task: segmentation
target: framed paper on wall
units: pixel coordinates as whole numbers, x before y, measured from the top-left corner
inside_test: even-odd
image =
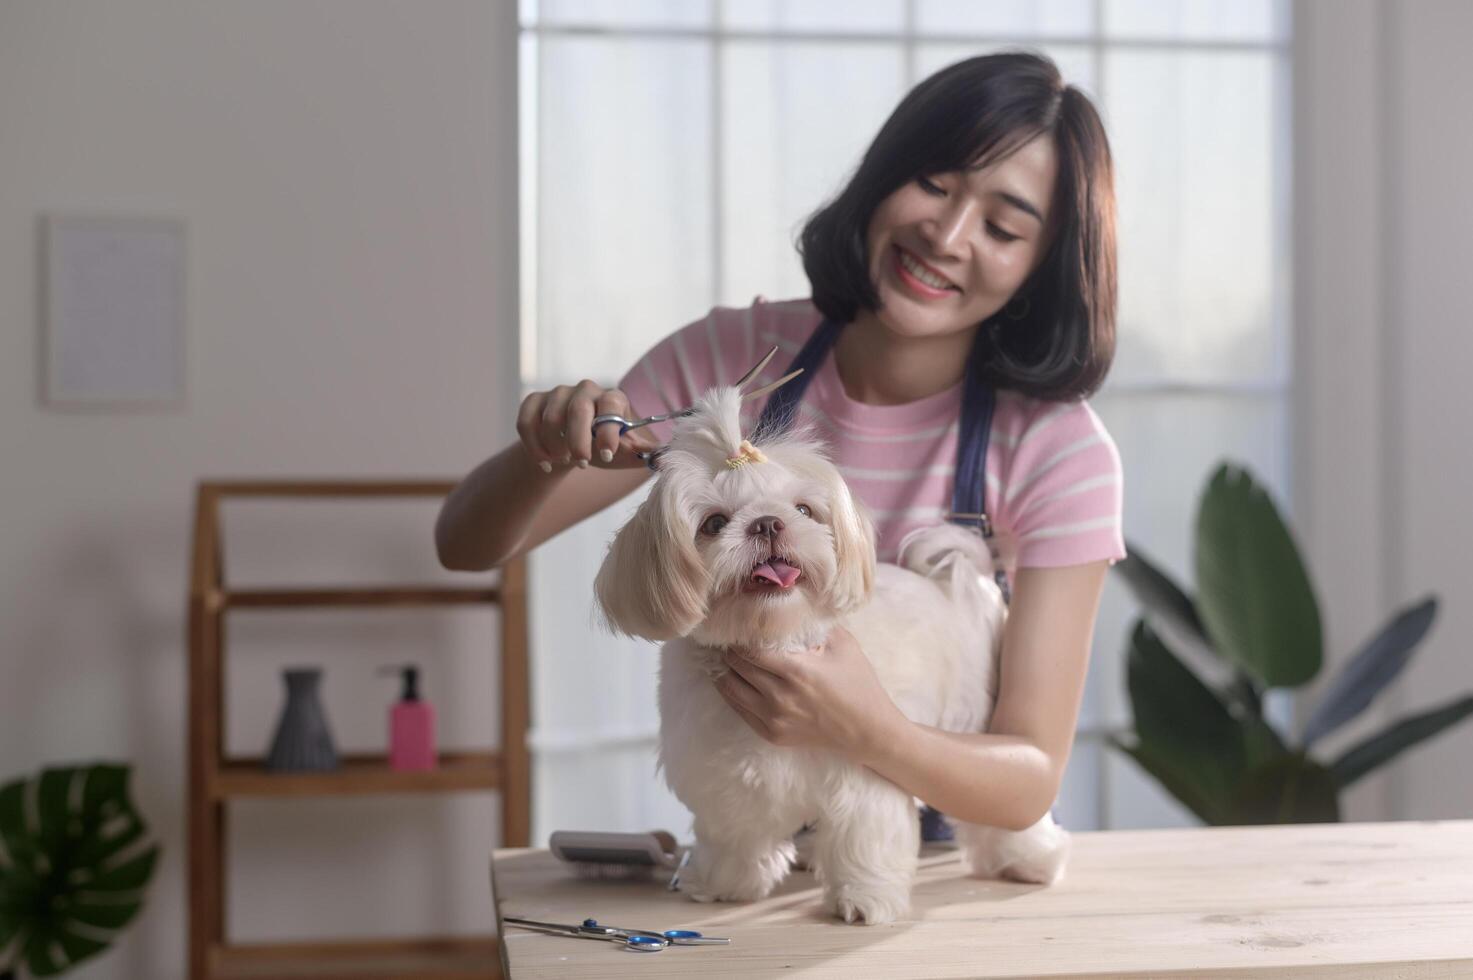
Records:
[[[43,222],[43,326],[41,403],[47,407],[93,409],[182,409],[185,399],[185,226],[181,220],[154,217],[47,215]]]

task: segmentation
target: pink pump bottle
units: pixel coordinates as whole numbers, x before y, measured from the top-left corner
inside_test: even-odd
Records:
[[[400,700],[391,706],[389,714],[389,765],[392,770],[431,770],[437,767],[437,756],[435,742],[435,711],[431,704],[420,697],[418,689],[418,669],[410,664],[383,668],[380,673],[398,672],[402,675],[403,687]]]

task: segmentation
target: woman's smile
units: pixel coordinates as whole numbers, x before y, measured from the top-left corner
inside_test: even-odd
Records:
[[[895,245],[893,268],[901,282],[917,295],[925,299],[940,299],[962,291],[952,281],[899,245]]]

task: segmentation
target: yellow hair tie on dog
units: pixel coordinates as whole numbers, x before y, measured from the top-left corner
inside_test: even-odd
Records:
[[[738,454],[725,460],[726,466],[732,470],[748,463],[757,463],[766,461],[765,455],[748,441],[744,439],[740,445]]]

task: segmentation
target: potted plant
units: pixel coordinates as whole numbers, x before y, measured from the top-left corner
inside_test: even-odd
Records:
[[[159,845],[145,842],[146,825],[132,804],[128,792],[129,766],[97,763],[89,766],[44,769],[37,778],[16,780],[0,787],[0,980],[13,980],[21,969],[34,978],[56,975],[103,951],[139,911],[159,853]]]
[[[1465,695],[1434,709],[1406,717],[1330,759],[1311,753],[1319,741],[1362,711],[1405,667],[1435,618],[1437,602],[1433,596],[1400,611],[1353,656],[1325,690],[1299,733],[1280,732],[1263,717],[1262,700],[1268,688],[1299,688],[1316,678],[1323,660],[1321,621],[1313,587],[1298,551],[1271,498],[1245,467],[1225,463],[1212,475],[1199,502],[1195,542],[1196,595],[1188,594],[1133,544],[1116,568],[1145,610],[1131,630],[1127,660],[1128,689],[1133,711],[1133,739],[1109,739],[1203,821],[1213,825],[1340,821],[1339,793],[1365,774],[1473,713],[1473,696]]]

